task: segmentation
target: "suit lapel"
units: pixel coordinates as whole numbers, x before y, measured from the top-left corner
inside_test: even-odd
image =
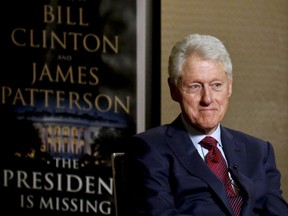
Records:
[[[203,160],[194,146],[182,123],[180,116],[171,124],[171,127],[168,127],[167,134],[168,135],[166,141],[168,145],[174,153],[176,158],[182,163],[183,167],[187,170],[193,175],[197,176],[207,183],[224,204],[232,214],[232,210],[230,206],[229,201],[227,197],[225,187],[221,182],[210,169]]]
[[[250,165],[245,163],[247,155],[247,154],[244,153],[248,150],[246,150],[246,145],[237,139],[237,137],[233,136],[227,128],[221,127],[221,138],[223,146],[223,148],[228,164],[230,172],[237,185],[239,186],[243,196],[244,200],[249,200],[251,204],[255,199],[255,186],[253,182],[244,174],[246,169]]]

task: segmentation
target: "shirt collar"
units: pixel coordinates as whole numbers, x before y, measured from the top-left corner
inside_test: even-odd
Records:
[[[182,115],[181,114],[182,120],[182,121],[194,145],[200,144],[199,143],[206,135],[202,133],[198,130],[187,123],[185,119],[184,119]],[[219,145],[222,147],[221,138],[221,136],[220,123],[219,123],[216,129],[210,136],[216,139]]]

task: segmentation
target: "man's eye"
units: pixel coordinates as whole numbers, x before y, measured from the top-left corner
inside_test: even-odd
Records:
[[[211,85],[212,89],[217,90],[221,90],[223,85],[221,84],[223,83],[214,83]]]
[[[194,84],[187,86],[187,90],[189,91],[193,91],[192,92],[197,90],[201,88],[201,85],[199,84]]]

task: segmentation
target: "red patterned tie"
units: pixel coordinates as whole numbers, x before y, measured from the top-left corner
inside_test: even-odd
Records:
[[[202,140],[201,139],[200,144],[205,148],[209,150],[206,156],[205,157],[205,161],[207,164],[211,169],[224,184],[226,189],[229,200],[235,216],[239,216],[240,214],[242,202],[242,198],[236,194],[232,187],[230,179],[228,173],[228,168],[226,162],[221,153],[217,147],[217,139],[216,141],[213,137],[207,136]]]

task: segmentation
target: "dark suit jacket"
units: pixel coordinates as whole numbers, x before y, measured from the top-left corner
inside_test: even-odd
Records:
[[[134,136],[129,143],[126,150],[127,158],[126,171],[127,179],[127,201],[129,216],[173,216],[191,216],[195,215],[200,216],[221,216],[232,215],[232,211],[223,185],[205,163],[192,143],[182,123],[180,116],[171,124],[160,126]],[[241,190],[244,201],[242,212],[242,216],[269,215],[288,216],[288,205],[281,195],[280,184],[280,174],[276,166],[273,148],[270,143],[251,136],[238,131],[232,130],[221,126],[221,136],[223,147],[229,166],[231,174]]]

